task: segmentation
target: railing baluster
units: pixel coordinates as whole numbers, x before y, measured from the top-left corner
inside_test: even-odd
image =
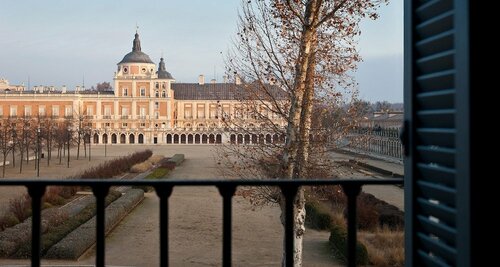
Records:
[[[236,188],[234,185],[226,185],[222,186],[218,186],[219,192],[223,198],[223,258],[223,262],[222,266],[226,267],[230,267],[232,264],[232,198],[235,192]]]
[[[109,186],[100,184],[101,185],[94,185],[92,189],[94,194],[96,198],[96,260],[96,267],[105,267],[105,198],[109,191]]]
[[[31,198],[32,202],[32,236],[31,259],[31,266],[37,267],[40,266],[41,251],[40,250],[41,226],[41,199],[45,191],[45,186],[38,186],[34,185],[28,187],[28,192]]]
[[[285,266],[290,267],[294,267],[294,243],[295,239],[294,234],[294,202],[298,189],[297,185],[286,184],[288,185],[282,185],[281,188],[283,194],[285,198]]]
[[[164,267],[168,267],[169,263],[169,225],[168,227],[169,219],[169,198],[172,192],[172,186],[168,185],[159,185],[155,187],[156,195],[160,198],[160,266]]]
[[[356,257],[357,235],[357,204],[356,206],[357,197],[361,190],[361,184],[344,184],[342,186],[343,190],[347,197],[348,226],[347,247],[347,267],[356,267]]]

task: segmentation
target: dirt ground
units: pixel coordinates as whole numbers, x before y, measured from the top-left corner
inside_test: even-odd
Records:
[[[222,250],[222,201],[217,189],[212,187],[176,187],[170,199],[170,212],[169,231],[170,235],[169,252],[171,266],[220,266]],[[233,200],[233,258],[234,266],[280,266],[283,230],[279,218],[280,211],[278,207],[268,206],[254,210],[247,201],[236,196]],[[154,193],[148,193],[145,200],[115,228],[106,241],[106,261],[108,265],[145,266],[159,266],[159,210],[158,199]],[[147,148],[152,149],[155,154],[172,155],[176,153],[184,153],[187,160],[171,174],[171,178],[195,179],[218,178],[211,146],[107,146],[108,159],[128,151],[141,150]],[[339,266],[328,252],[327,245],[329,233],[307,230],[305,237],[304,266]],[[57,261],[42,261],[43,264],[60,264],[69,265],[94,264],[94,252],[91,250],[77,262]],[[104,160],[102,146],[93,150],[92,164],[96,164]],[[62,166],[53,166],[52,170],[46,170],[47,178],[58,178],[63,171]],[[88,161],[71,161],[74,167],[70,171],[75,172],[88,166]],[[27,261],[0,260],[0,265],[13,264],[23,264]],[[3,193],[13,189],[0,187],[0,199],[4,199]]]

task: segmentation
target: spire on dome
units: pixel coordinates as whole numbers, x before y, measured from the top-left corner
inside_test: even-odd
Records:
[[[141,46],[139,36],[139,35],[136,31],[135,36],[135,37],[133,41],[133,46],[132,51],[139,51],[140,53],[141,49]]]

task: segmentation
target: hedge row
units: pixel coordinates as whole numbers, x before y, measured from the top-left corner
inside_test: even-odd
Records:
[[[342,261],[347,262],[347,231],[343,226],[333,225],[330,230],[331,232],[329,240],[329,244],[330,244],[337,258]],[[356,248],[356,265],[365,265],[369,263],[368,253],[366,247],[361,243],[357,241]]]
[[[118,158],[113,160],[107,161],[95,167],[90,168],[75,177],[76,179],[111,178],[124,172],[128,172],[133,165],[144,161],[148,159],[152,154],[152,150],[144,150],[146,151],[136,152],[130,155]]]
[[[172,162],[173,162],[177,165],[175,166],[179,166],[184,160],[185,159],[184,154],[175,154],[175,155],[167,161]]]
[[[306,213],[306,219],[305,223],[308,228],[319,230],[329,230],[332,226],[332,219],[330,213],[320,206],[318,202],[307,201],[305,205]]]

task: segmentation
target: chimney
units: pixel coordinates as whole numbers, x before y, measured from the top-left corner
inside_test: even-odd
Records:
[[[236,85],[241,85],[241,77],[240,79],[239,75],[236,75],[235,77],[235,81]]]
[[[223,83],[227,83],[228,81],[228,77],[229,76],[225,75],[223,77]]]
[[[199,83],[199,85],[204,85],[205,82],[204,75],[199,75],[198,79]]]
[[[211,84],[215,84],[216,83],[216,79],[211,79]]]

